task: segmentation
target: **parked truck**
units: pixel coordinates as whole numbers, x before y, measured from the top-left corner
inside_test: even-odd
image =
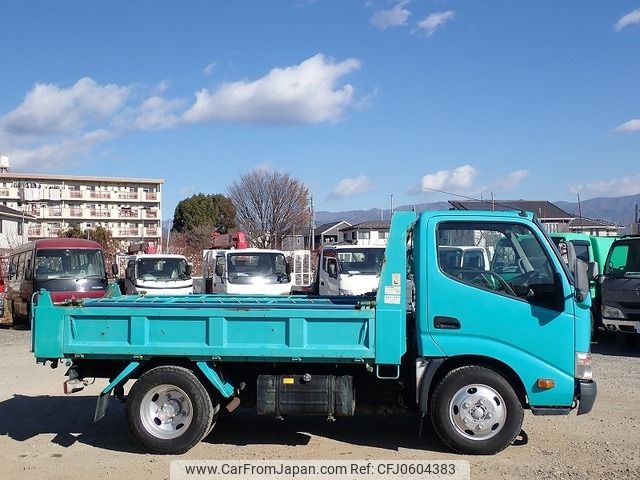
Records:
[[[592,311],[592,331],[595,332],[599,329],[604,328],[602,320],[601,309],[602,304],[601,285],[597,280],[600,273],[602,273],[606,264],[606,259],[610,249],[614,242],[618,237],[610,236],[597,236],[580,233],[551,233],[550,237],[557,247],[561,249],[561,253],[565,253],[566,243],[572,243],[576,257],[586,263],[590,266],[588,272],[592,302],[591,313]]]
[[[284,295],[291,293],[292,285],[290,266],[284,252],[280,250],[249,248],[244,249],[222,250],[204,250],[203,255],[203,272],[205,288],[205,293]]]
[[[378,287],[379,280],[385,252],[385,246],[366,246],[347,244],[338,244],[323,246],[319,252],[316,273],[316,279],[315,290],[320,295],[362,295],[375,292]]]
[[[640,235],[624,236],[613,243],[609,252],[604,269],[603,275],[599,278],[602,292],[602,304],[601,309],[603,322],[608,331],[617,332],[623,340],[633,345],[637,345],[640,338]]]
[[[193,279],[191,275],[191,266],[185,256],[174,254],[138,254],[119,257],[113,269],[116,274],[120,268],[118,264],[122,263],[126,265],[122,277],[118,281],[121,291],[128,295],[136,294],[163,295],[177,295],[193,293]]]
[[[109,379],[98,398],[95,419],[103,418],[111,394],[123,401],[131,432],[147,451],[172,454],[188,451],[213,429],[219,415],[234,411],[239,405],[256,408],[257,413],[282,418],[298,415],[320,415],[331,420],[361,412],[416,413],[416,427],[429,417],[442,441],[453,450],[467,454],[493,454],[509,446],[520,433],[525,408],[535,415],[563,415],[576,408],[578,415],[590,412],[596,397],[596,385],[592,378],[589,317],[590,301],[586,268],[577,260],[568,269],[539,222],[526,212],[447,211],[443,212],[398,212],[393,215],[376,297],[203,295],[155,297],[122,296],[113,288],[108,298],[84,302],[84,306],[55,306],[46,290],[41,291],[34,313],[33,351],[38,363],[64,364],[68,369],[65,391],[79,391],[89,377]],[[513,255],[500,261],[513,264],[509,281],[493,270],[440,264],[437,247],[448,245],[448,238],[484,238],[488,251],[499,241],[511,242]],[[415,311],[406,313],[407,269],[415,282]],[[526,251],[519,246],[521,237],[531,242]],[[125,396],[125,383],[135,381]]]

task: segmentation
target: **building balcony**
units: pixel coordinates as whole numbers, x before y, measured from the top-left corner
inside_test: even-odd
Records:
[[[144,214],[144,218],[149,218],[153,219],[158,218],[158,213],[157,211],[143,210]]]
[[[82,217],[83,215],[83,213],[81,209],[69,209],[69,216],[74,217]]]
[[[6,188],[0,188],[0,197],[9,197],[11,192],[10,193],[10,189]]]
[[[117,196],[119,198],[117,199],[130,200],[138,200],[139,198],[138,192],[119,192]]]
[[[159,229],[154,227],[148,227],[144,229],[145,231],[145,236],[148,237],[158,237],[160,236],[159,231]]]
[[[140,237],[140,229],[136,227],[131,227],[127,228],[120,228],[115,231],[116,235],[120,237]]]
[[[91,217],[102,218],[107,218],[112,216],[115,214],[111,211],[106,209],[91,209],[90,211],[90,215]]]
[[[155,201],[159,199],[159,197],[158,192],[143,192],[143,198],[144,200]]]
[[[80,190],[69,190],[68,193],[68,197],[71,199],[81,199],[84,197],[83,194],[84,192]]]
[[[139,214],[137,210],[125,209],[120,209],[117,215],[121,218],[139,218]]]
[[[111,199],[111,192],[109,191],[90,191],[90,198],[95,199]]]

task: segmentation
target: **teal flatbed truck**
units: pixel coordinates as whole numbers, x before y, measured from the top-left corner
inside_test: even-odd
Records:
[[[33,316],[33,349],[37,362],[68,366],[65,392],[79,391],[88,377],[108,379],[97,401],[96,421],[104,416],[111,395],[123,400],[132,436],[151,452],[173,454],[188,451],[212,430],[220,414],[233,412],[238,406],[255,407],[258,413],[281,418],[319,414],[330,420],[360,412],[416,412],[417,428],[429,416],[441,441],[455,451],[467,454],[493,454],[509,446],[521,431],[524,408],[538,415],[567,414],[576,407],[578,415],[590,412],[596,397],[596,386],[591,374],[589,299],[587,272],[576,263],[573,275],[534,216],[524,212],[445,212],[398,212],[393,215],[377,296],[359,297],[191,295],[179,296],[122,296],[113,288],[105,298],[67,306],[54,305],[48,292],[40,290]],[[438,247],[449,245],[481,245],[491,252],[498,243],[502,245],[487,268],[458,267],[439,263]],[[526,253],[519,242],[524,238],[528,242]],[[407,311],[407,294],[413,307]]]

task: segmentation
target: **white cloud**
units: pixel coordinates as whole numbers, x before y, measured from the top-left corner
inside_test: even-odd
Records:
[[[82,130],[89,124],[107,119],[123,105],[131,91],[131,87],[123,87],[111,84],[105,85],[100,85],[87,76],[79,80],[71,87],[64,89],[52,84],[36,84],[26,96],[22,104],[12,111],[3,116],[0,120],[0,128],[11,135],[22,136],[37,136],[75,133]]]
[[[406,7],[410,0],[402,0],[390,9],[376,12],[371,19],[371,24],[378,28],[383,30],[388,28],[406,25],[408,19],[411,13]]]
[[[632,119],[616,127],[615,131],[625,133],[640,131],[640,119]]]
[[[203,73],[205,76],[209,76],[213,73],[215,66],[216,68],[216,64],[217,63],[213,62],[204,67],[203,72]]]
[[[238,81],[224,84],[215,91],[203,89],[196,93],[196,101],[184,114],[183,119],[189,123],[212,121],[226,121],[264,123],[306,123],[311,124],[337,120],[342,116],[346,108],[354,104],[354,88],[349,84],[335,86],[343,76],[359,68],[360,62],[355,59],[349,59],[337,64],[320,53],[296,65],[283,68],[274,68],[266,76],[254,81]]]
[[[632,195],[640,193],[640,174],[638,175],[631,175],[616,179],[612,179],[608,180],[570,186],[569,191],[574,194],[579,194],[586,198],[588,197],[607,196],[617,196]]]
[[[615,31],[620,31],[624,28],[631,25],[640,24],[640,8],[639,8],[621,17],[616,23],[613,27]]]
[[[167,100],[158,96],[152,96],[143,101],[141,105],[132,111],[132,118],[124,121],[124,126],[130,129],[145,130],[150,130],[170,128],[176,127],[179,123],[179,119],[174,112],[181,108],[185,103],[181,100]]]
[[[360,175],[353,178],[344,178],[338,183],[330,193],[329,198],[333,198],[335,199],[347,197],[363,193],[371,189],[373,185],[370,179],[364,175]]]
[[[517,170],[510,173],[504,177],[497,180],[492,186],[493,189],[500,190],[512,190],[519,186],[525,178],[529,176],[529,170],[520,169],[522,170]]]
[[[422,191],[453,189],[453,190],[466,189],[470,188],[473,184],[479,172],[469,164],[458,167],[453,170],[441,170],[435,173],[424,175],[422,178],[421,187]]]
[[[312,124],[338,120],[348,108],[359,108],[364,100],[355,98],[355,90],[349,83],[339,83],[344,76],[359,68],[360,62],[352,58],[338,63],[319,54],[296,65],[272,69],[267,75],[254,81],[244,80],[226,83],[213,91],[203,89],[196,93],[195,103],[179,98],[170,98],[167,92],[170,84],[164,80],[150,87],[98,83],[90,77],[83,77],[69,87],[43,83],[34,85],[15,109],[0,115],[0,147],[12,158],[12,165],[25,169],[39,167],[54,168],[85,155],[98,144],[134,131],[178,128],[186,124],[213,121],[267,123],[295,123]]]
[[[31,148],[24,149],[20,148],[15,148],[10,151],[11,166],[20,169],[51,169],[58,166],[62,163],[68,162],[72,158],[87,154],[94,145],[107,141],[113,137],[112,133],[105,130],[96,130],[88,132],[76,137],[68,137],[56,142],[40,144]]]
[[[429,36],[433,35],[438,28],[455,18],[455,11],[451,10],[442,12],[438,12],[430,14],[422,20],[418,22],[417,27]]]

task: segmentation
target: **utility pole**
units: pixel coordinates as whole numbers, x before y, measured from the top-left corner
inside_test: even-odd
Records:
[[[315,249],[315,223],[314,218],[315,212],[314,214],[313,196],[310,196],[310,221],[309,225],[310,237],[310,250],[313,252]]]

